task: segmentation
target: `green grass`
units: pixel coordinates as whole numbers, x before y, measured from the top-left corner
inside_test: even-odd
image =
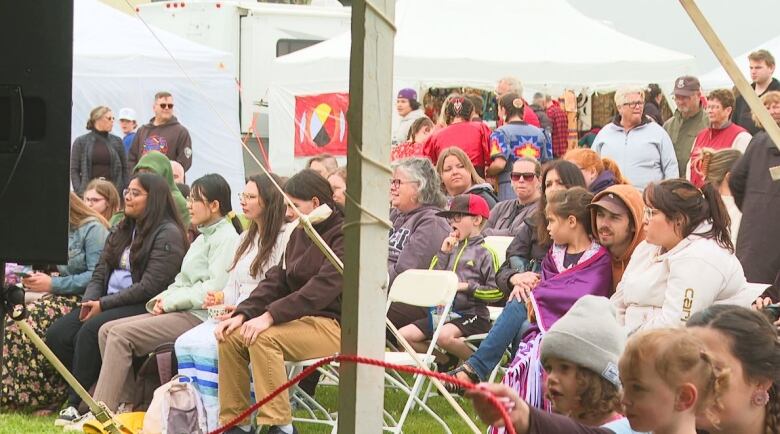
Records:
[[[53,425],[54,416],[46,417],[18,414],[0,414],[0,434],[19,434],[26,433],[42,434],[63,433],[62,429]],[[411,412],[404,426],[404,432],[411,434],[434,434],[444,432],[439,424],[422,411],[418,409]],[[428,402],[432,409],[443,418],[450,428],[453,434],[470,433],[466,425],[442,397],[434,396]],[[395,418],[399,415],[405,403],[405,395],[396,390],[385,390],[385,407]],[[317,391],[317,398],[328,410],[333,412],[337,411],[337,389],[332,386],[320,386]],[[330,433],[330,427],[320,425],[295,423],[301,434],[309,434]],[[470,402],[458,399],[458,401],[483,432],[486,427],[475,416]],[[304,413],[299,412],[295,414],[303,417]]]

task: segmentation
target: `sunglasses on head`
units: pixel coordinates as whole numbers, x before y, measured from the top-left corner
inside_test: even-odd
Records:
[[[172,103],[160,103],[159,106],[163,109],[172,109],[174,106],[174,104]]]
[[[531,182],[536,176],[536,174],[532,172],[512,172],[510,175],[512,181],[518,182],[522,179],[526,182]]]

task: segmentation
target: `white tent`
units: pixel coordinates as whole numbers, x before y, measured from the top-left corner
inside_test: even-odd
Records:
[[[193,165],[187,173],[188,184],[206,173],[219,173],[227,179],[233,191],[241,192],[244,184],[243,157],[239,142],[240,134],[238,115],[239,98],[235,75],[226,65],[232,64],[232,55],[200,45],[159,29],[153,29],[181,66],[197,85],[191,83],[154,36],[138,18],[129,16],[95,0],[77,0],[75,4],[74,21],[72,139],[84,134],[86,121],[92,108],[101,105],[111,106],[116,116],[121,107],[130,107],[136,111],[139,125],[147,123],[152,116],[153,97],[156,92],[165,89],[174,95],[176,117],[189,130],[193,144]],[[113,133],[122,137],[118,120]],[[227,122],[227,126],[220,120],[220,116]]]
[[[399,0],[397,4],[394,73],[395,88],[411,87],[421,90],[434,86],[440,87],[464,85],[492,90],[500,77],[510,75],[520,77],[526,89],[556,91],[566,88],[608,89],[627,84],[672,83],[676,77],[692,72],[694,60],[691,56],[649,44],[622,34],[599,22],[586,17],[562,0]],[[346,92],[348,88],[350,43],[350,34],[344,34],[274,61],[273,79],[269,94],[271,159],[275,170],[285,171],[300,167],[302,163],[292,160],[294,127],[294,96],[330,92]]]
[[[780,35],[740,55],[733,58],[739,69],[748,82],[751,82],[748,55],[752,52],[762,49],[767,50],[775,55],[780,54]],[[704,90],[710,90],[718,88],[731,88],[734,86],[730,78],[722,66],[718,66],[700,77],[700,81]]]

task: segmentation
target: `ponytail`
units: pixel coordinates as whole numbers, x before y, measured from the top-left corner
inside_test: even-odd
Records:
[[[231,206],[231,210],[227,213],[226,218],[231,224],[239,235],[240,234],[242,233],[244,229],[242,224],[240,220],[236,214],[232,209],[232,207]]]
[[[615,183],[622,185],[627,185],[631,184],[629,180],[623,175],[618,164],[614,160],[605,157],[600,159],[605,170],[608,170],[612,172],[615,178]]]
[[[731,219],[718,191],[712,183],[706,183],[702,189],[703,196],[708,205],[712,223],[712,229],[705,234],[716,240],[716,243],[733,254],[735,250],[730,234]]]
[[[498,102],[499,106],[504,109],[505,113],[503,121],[507,124],[511,118],[517,117],[523,120],[524,116],[525,104],[522,98],[517,93],[508,93],[501,97]]]
[[[220,215],[225,216],[239,235],[243,232],[243,227],[233,211],[231,201],[231,190],[229,185],[225,179],[219,174],[207,174],[194,181],[191,187],[190,196],[195,199],[208,201],[218,201]]]
[[[717,416],[718,411],[723,409],[722,398],[728,388],[729,376],[729,370],[716,368],[713,358],[708,351],[702,350],[700,353],[701,360],[707,371],[705,378],[707,382],[704,390],[700,391],[704,397],[698,406],[700,411],[702,411],[704,415],[713,425],[717,426],[721,422]]]

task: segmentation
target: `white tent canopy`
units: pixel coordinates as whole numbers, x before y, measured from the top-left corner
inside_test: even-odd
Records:
[[[77,0],[75,4],[74,21],[72,139],[85,133],[85,125],[92,108],[101,105],[110,106],[116,115],[121,107],[130,107],[136,111],[139,127],[153,117],[153,97],[156,92],[166,90],[174,95],[176,117],[189,130],[193,144],[193,165],[187,173],[187,184],[207,173],[219,173],[227,179],[233,191],[242,191],[244,183],[244,171],[242,151],[238,142],[240,135],[238,119],[238,91],[234,72],[227,68],[233,58],[230,54],[203,46],[158,29],[153,30],[175,58],[175,62],[140,20],[122,13],[95,0]],[[176,63],[177,61],[196,84],[189,81]],[[117,119],[113,133],[122,137]],[[227,122],[227,126],[220,120],[220,116]]]
[[[545,90],[552,93],[567,88],[613,89],[622,85],[645,85],[650,82],[672,84],[675,78],[693,72],[694,58],[688,55],[652,45],[625,35],[576,11],[564,0],[398,0],[395,20],[398,31],[395,39],[394,88],[411,87],[421,91],[430,87],[467,86],[493,90],[498,78],[511,75],[521,79],[526,90]],[[271,159],[275,170],[290,171],[302,166],[292,158],[294,127],[294,96],[300,95],[348,91],[350,35],[344,34],[306,49],[275,59],[273,67],[273,79],[269,94]]]
[[[775,55],[780,54],[780,35],[738,56],[733,58],[739,69],[748,82],[751,82],[748,55],[752,52],[762,49],[767,50]],[[731,88],[734,86],[730,78],[721,65],[708,72],[700,77],[700,82],[705,90],[710,90],[718,88]]]

